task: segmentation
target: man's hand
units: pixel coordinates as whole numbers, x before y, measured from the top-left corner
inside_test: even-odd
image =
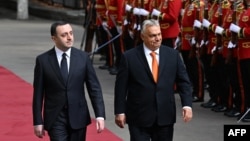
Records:
[[[97,117],[96,121],[96,125],[97,133],[101,133],[104,129],[105,128],[105,124],[104,119],[98,119]]]
[[[184,122],[188,122],[192,119],[193,115],[192,110],[191,108],[183,108],[183,114],[182,112],[183,116],[183,120]]]
[[[43,125],[35,125],[34,128],[34,133],[37,137],[42,138],[43,138],[44,135],[45,137],[45,133]]]
[[[117,114],[115,117],[115,121],[116,125],[120,127],[120,128],[124,128],[126,122],[126,118],[125,114]]]

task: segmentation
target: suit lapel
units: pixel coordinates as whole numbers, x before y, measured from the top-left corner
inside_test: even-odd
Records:
[[[144,66],[146,71],[150,78],[151,76],[152,80],[153,81],[154,81],[153,76],[151,71],[146,57],[145,54],[143,47],[143,45],[142,45],[138,47],[137,48],[137,55],[136,55],[139,59],[139,60],[143,65]]]
[[[72,75],[77,68],[78,64],[77,54],[76,53],[73,47],[71,49],[70,63],[69,74],[68,79],[68,83],[71,79]]]
[[[51,65],[53,71],[59,79],[59,81],[60,79],[63,84],[65,84],[65,83],[62,76],[60,68],[58,62],[56,55],[55,49],[54,48],[50,51],[48,61]]]
[[[159,52],[159,71],[158,76],[161,76],[161,73],[165,70],[163,69],[167,66],[164,65],[168,64],[166,62],[168,58],[169,57],[165,54],[167,54],[166,51],[167,48],[165,46],[161,46]],[[160,79],[160,77],[157,78]]]

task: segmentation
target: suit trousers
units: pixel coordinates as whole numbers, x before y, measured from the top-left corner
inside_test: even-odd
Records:
[[[63,108],[59,115],[52,126],[48,131],[49,137],[50,137],[50,141],[85,141],[86,139],[86,126],[85,128],[77,129],[72,129],[70,126],[68,118],[68,112],[67,108]]]
[[[155,123],[153,126],[149,127],[139,127],[135,125],[128,124],[130,135],[130,141],[172,141],[173,139],[173,134],[174,130],[173,126],[174,126],[173,124],[164,126],[159,126]]]

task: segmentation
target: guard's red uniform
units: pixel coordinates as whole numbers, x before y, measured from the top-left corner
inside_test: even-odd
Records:
[[[181,29],[182,41],[182,45],[181,50],[189,50],[191,49],[191,45],[190,40],[191,42],[192,37],[194,37],[194,29],[193,27],[194,21],[196,18],[197,12],[199,12],[199,20],[202,21],[202,12],[204,8],[204,2],[202,1],[200,1],[200,7],[195,3],[194,2],[190,3],[186,6],[184,14],[182,18],[181,24],[182,30]],[[198,9],[199,7],[200,11],[198,11]],[[197,42],[199,42],[198,40]]]
[[[111,28],[115,26],[114,21],[118,24],[121,25],[122,25],[124,19],[125,9],[125,0],[104,0],[106,4],[106,7],[108,7],[108,24]],[[113,17],[114,19],[114,20],[113,22],[112,19]]]
[[[96,4],[95,7],[97,15],[97,19],[96,22],[97,26],[100,26],[102,23],[102,21],[106,21],[107,19],[107,15],[106,14],[107,10],[104,0],[96,0]],[[98,17],[99,14],[100,20]]]
[[[162,36],[163,39],[168,38],[176,38],[180,32],[180,29],[178,21],[179,13],[180,15],[181,5],[182,4],[181,0],[161,0],[161,2],[159,5],[159,11],[163,12],[162,13],[159,20],[161,28]]]

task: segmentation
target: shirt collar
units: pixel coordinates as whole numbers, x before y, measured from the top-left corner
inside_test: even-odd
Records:
[[[70,57],[71,52],[71,48],[70,48],[65,52],[64,52],[57,47],[55,45],[55,49],[57,56],[62,56],[63,53],[66,53],[66,56],[69,57]]]
[[[153,51],[151,50],[147,47],[146,48],[145,44],[143,44],[144,51],[146,55],[148,55]],[[159,48],[154,51],[157,55],[159,55]]]

